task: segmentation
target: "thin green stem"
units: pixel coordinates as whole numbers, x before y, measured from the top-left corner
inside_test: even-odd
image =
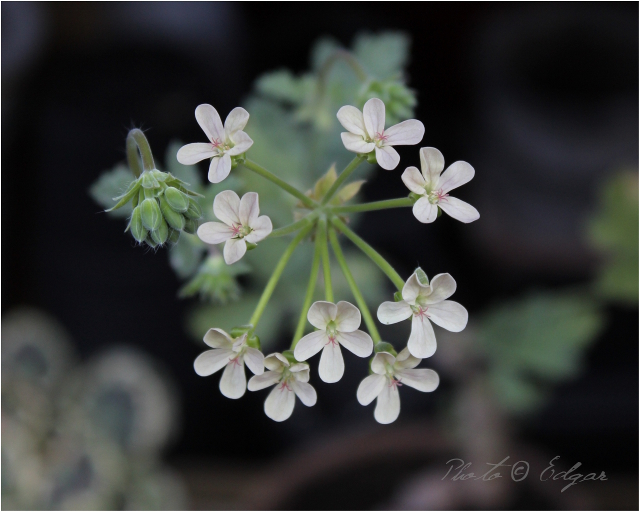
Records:
[[[327,204],[343,183],[355,170],[366,158],[366,155],[357,155],[347,166],[338,177],[331,187],[322,199],[321,205]]]
[[[314,212],[295,222],[280,228],[274,230],[269,234],[268,238],[273,238],[283,236],[297,231],[305,226],[313,224],[317,216]]]
[[[312,229],[312,224],[306,228],[301,230],[289,245],[278,262],[268,282],[249,322],[253,326],[251,330],[253,332],[268,303],[269,300],[290,258],[297,246],[308,233]]]
[[[374,202],[352,205],[331,207],[327,209],[328,212],[336,214],[341,213],[350,213],[371,211],[394,208],[413,206],[414,202],[411,198],[405,197],[407,198],[402,198],[378,201]]]
[[[330,267],[330,263],[327,239],[327,221],[325,217],[322,217],[318,223],[318,229],[315,236],[320,239],[323,270],[323,276],[325,287],[325,301],[332,302],[334,301]]]
[[[148,171],[155,168],[153,157],[148,141],[142,131],[136,128],[129,131],[126,141],[126,148],[128,164],[132,172],[137,179],[140,176],[143,170]],[[138,150],[142,161],[142,167],[141,167],[138,155]]]
[[[380,254],[348,227],[338,217],[332,217],[331,220],[332,225],[338,229],[369,257],[389,278],[397,288],[400,292],[404,286],[405,282],[395,270]]]
[[[334,229],[330,226],[329,231],[329,235],[333,251],[353,294],[357,304],[361,311],[364,321],[375,344],[381,341],[381,338],[369,309],[349,269],[341,249]]]
[[[291,346],[291,350],[294,350],[296,345],[303,335],[307,320],[307,314],[311,304],[317,283],[322,249],[322,244],[316,230],[315,248],[309,281],[302,309],[295,333],[294,334]]]
[[[317,206],[317,203],[310,198],[269,171],[254,162],[246,160],[242,163],[246,168],[267,179],[298,199],[305,205],[310,208]]]

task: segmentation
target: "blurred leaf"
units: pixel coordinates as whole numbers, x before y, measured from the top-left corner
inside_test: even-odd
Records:
[[[280,70],[264,74],[258,78],[255,85],[258,92],[272,99],[295,105],[302,103],[314,89],[314,79],[310,77],[296,78],[290,70]]]
[[[118,164],[112,170],[103,172],[97,181],[92,184],[89,190],[90,196],[101,206],[106,210],[112,208],[116,203],[113,198],[120,196],[125,193],[128,187],[134,180],[133,175],[126,165],[122,164]],[[125,218],[131,215],[132,209],[130,203],[116,210],[107,213],[114,218]]]
[[[601,269],[595,284],[597,291],[607,299],[632,304],[638,304],[638,282],[639,278],[638,265],[639,224],[638,219],[639,200],[638,195],[638,174],[634,172],[624,172],[613,177],[605,186],[598,212],[590,224],[588,233],[592,244],[606,254],[606,260]]]
[[[405,34],[401,32],[385,32],[378,34],[363,33],[357,36],[354,43],[354,52],[359,61],[367,70],[378,78],[389,78],[395,75],[401,76],[408,61],[410,46],[410,38]]]
[[[203,256],[207,249],[205,244],[198,239],[197,235],[192,235],[182,232],[178,241],[169,251],[169,261],[172,268],[181,279],[185,279],[193,275],[200,266]]]
[[[179,162],[178,161],[176,156],[178,151],[184,144],[175,140],[170,142],[165,153],[165,160],[166,171],[171,173],[175,177],[190,185],[190,189],[202,194],[202,188],[203,184],[198,165],[184,165]]]

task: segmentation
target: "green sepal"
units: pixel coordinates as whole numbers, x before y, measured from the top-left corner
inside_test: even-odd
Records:
[[[138,192],[139,188],[138,182],[135,181],[130,184],[128,189],[126,193],[119,197],[114,198],[114,200],[120,200],[113,207],[104,211],[109,212],[115,210],[123,206],[129,202]]]
[[[184,229],[185,223],[185,219],[182,214],[178,213],[172,209],[167,201],[164,196],[161,196],[158,198],[161,212],[164,218],[169,225],[175,230],[180,231]]]
[[[149,236],[145,241],[146,244],[153,249],[155,249],[156,248],[158,244],[153,240],[151,236]]]
[[[282,355],[288,360],[290,364],[295,364],[299,362],[295,359],[294,354],[292,350],[287,350],[283,352],[282,351]]]
[[[235,339],[240,337],[244,334],[251,330],[254,326],[250,324],[245,324],[247,325],[238,326],[231,329],[229,333],[231,337]]]
[[[148,198],[143,201],[138,208],[141,210],[141,219],[144,226],[149,230],[153,231],[159,229],[162,221],[162,215],[157,200]]]
[[[377,164],[377,160],[376,158],[375,151],[373,151],[367,154],[367,162],[373,165]]]
[[[158,194],[159,193],[163,190],[159,187],[155,189],[149,188],[140,188],[143,192],[144,199],[155,199]]]
[[[164,196],[167,202],[171,208],[175,211],[180,213],[184,213],[188,211],[189,205],[189,201],[188,197],[177,189],[173,187],[169,186],[164,192]]]
[[[146,171],[141,174],[139,181],[144,189],[151,189],[161,187],[158,181],[150,171]]]
[[[425,272],[419,267],[415,270],[419,283],[424,286],[428,286],[429,284],[429,280]]]
[[[185,225],[183,229],[183,231],[184,231],[190,234],[196,234],[198,227],[198,223],[196,220],[192,219],[185,219]]]
[[[141,211],[140,207],[136,207],[133,211],[129,225],[132,235],[136,241],[140,243],[144,242],[147,237],[148,231],[144,226],[141,219]]]
[[[236,168],[239,165],[243,164],[245,160],[245,155],[243,152],[243,154],[231,157],[232,164],[232,168]]]
[[[180,230],[173,229],[169,229],[169,233],[167,241],[171,244],[175,244],[178,242],[180,235]]]
[[[442,215],[442,211],[440,207],[438,206],[437,218],[441,216]]]
[[[151,231],[151,236],[156,243],[160,245],[164,245],[168,238],[169,233],[169,229],[167,224],[162,217],[161,220],[160,226],[157,230]]]
[[[189,206],[188,210],[184,214],[185,216],[192,219],[200,219],[202,216],[202,211],[198,203],[193,199],[189,197]]]
[[[251,335],[247,340],[247,345],[252,348],[258,349],[259,350],[261,349],[261,345],[259,337],[255,335]]]
[[[399,302],[403,300],[404,300],[401,292],[400,291],[396,291],[394,294],[394,300],[395,302]]]
[[[253,249],[257,248],[257,244],[248,242],[245,242],[246,244],[247,251],[253,250]]]
[[[374,347],[374,349],[375,353],[384,352],[390,353],[391,354],[395,357],[397,356],[397,352],[391,344],[387,342],[382,341],[377,343]]]
[[[154,169],[150,171],[149,171],[154,178],[160,182],[164,182],[165,181],[169,178],[169,174],[158,170],[159,169]]]
[[[411,192],[408,197],[415,203],[419,199],[423,196],[414,192]]]

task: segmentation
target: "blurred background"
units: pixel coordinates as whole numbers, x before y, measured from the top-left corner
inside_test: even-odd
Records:
[[[2,241],[2,507],[10,509],[637,509],[638,501],[638,4],[325,4],[295,5],[236,3],[2,3]],[[193,372],[193,359],[206,348],[200,339],[209,327],[229,328],[246,321],[287,240],[269,240],[247,256],[245,267],[233,275],[188,234],[172,250],[139,248],[124,230],[125,218],[101,213],[126,185],[124,141],[129,128],[144,128],[160,169],[183,177],[208,197],[200,203],[208,216],[215,192],[259,190],[262,210],[280,227],[294,218],[279,206],[288,199],[252,175],[235,169],[223,187],[206,187],[206,166],[183,168],[174,159],[179,144],[203,140],[193,113],[199,103],[212,103],[223,116],[242,104],[252,115],[246,130],[255,142],[249,157],[306,191],[335,162],[339,171],[352,157],[341,146],[335,113],[341,104],[361,105],[372,95],[384,97],[390,117],[421,119],[427,129],[421,145],[440,148],[448,165],[459,159],[472,163],[477,176],[456,195],[479,208],[481,219],[466,226],[444,215],[431,225],[418,224],[407,208],[352,216],[352,226],[406,277],[419,265],[431,276],[449,271],[459,284],[454,298],[470,311],[470,326],[458,335],[436,328],[439,351],[421,365],[439,371],[442,385],[430,395],[402,388],[402,413],[394,425],[382,426],[355,399],[356,386],[368,371],[363,361],[345,352],[347,372],[338,386],[321,383],[312,359],[312,382],[320,396],[315,408],[297,406],[291,419],[279,425],[262,414],[265,392],[249,393],[237,402],[218,393],[218,375],[202,379]],[[291,262],[258,331],[265,353],[288,348],[308,274],[312,247],[307,242]],[[416,147],[405,147],[394,173],[366,165],[355,179],[367,179],[357,198],[367,201],[405,196],[401,170],[418,162]],[[531,464],[530,476],[518,484],[507,477],[489,482],[444,480],[452,458],[463,459],[479,475],[508,456]],[[392,296],[391,284],[345,241],[351,267],[372,309]],[[561,471],[581,462],[580,473],[606,472],[607,481],[583,482],[561,493],[562,482],[540,481],[538,476],[554,456]],[[350,50],[371,78],[363,84],[343,62],[326,65],[338,48]],[[408,337],[408,325],[380,329],[383,337],[400,348]],[[336,277],[337,297],[352,300],[348,287]]]

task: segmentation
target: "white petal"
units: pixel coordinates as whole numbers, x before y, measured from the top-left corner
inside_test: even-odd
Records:
[[[240,260],[243,257],[247,250],[246,243],[244,239],[233,239],[233,238],[226,241],[223,252],[224,259],[228,266]]]
[[[212,183],[219,183],[223,181],[229,175],[231,168],[231,159],[229,154],[225,153],[220,157],[212,158],[209,169],[208,176],[208,180]]]
[[[197,234],[202,241],[209,244],[219,244],[233,237],[233,231],[228,225],[218,222],[207,222],[198,227]]]
[[[195,111],[195,116],[198,123],[211,142],[212,141],[224,142],[225,138],[224,129],[219,115],[215,108],[208,104],[200,104]]]
[[[396,168],[400,161],[400,157],[396,150],[389,146],[383,146],[381,147],[375,147],[375,152],[377,161],[380,166],[381,167],[386,170],[392,170]]]
[[[317,400],[317,394],[314,388],[308,383],[295,380],[290,381],[290,385],[292,389],[297,396],[304,405],[310,407],[316,404]]]
[[[423,359],[432,356],[435,352],[437,348],[435,334],[432,325],[427,318],[414,315],[412,320],[411,333],[408,342],[408,348],[411,354],[415,357]]]
[[[400,379],[401,383],[423,392],[432,392],[439,386],[439,376],[435,371],[428,369],[405,369],[396,371],[396,376]]]
[[[239,212],[238,216],[240,221],[243,226],[250,226],[250,223],[256,220],[259,215],[259,201],[258,194],[254,192],[245,193],[239,203]]]
[[[403,182],[411,192],[422,195],[426,193],[425,187],[426,183],[422,175],[419,170],[415,167],[411,166],[411,167],[406,168],[401,177]]]
[[[237,226],[241,224],[239,216],[240,203],[240,199],[234,191],[230,190],[225,190],[216,195],[213,204],[213,211],[217,218],[229,226],[235,225]]]
[[[310,378],[309,366],[305,363],[306,364],[294,364],[291,369],[292,374],[297,381],[304,382],[308,382]]]
[[[319,329],[325,330],[328,323],[336,319],[338,309],[336,305],[330,302],[322,301],[316,301],[310,308],[307,315],[308,321],[315,327]]]
[[[341,332],[351,332],[357,330],[361,323],[361,314],[358,308],[352,304],[346,301],[341,301],[337,303],[337,311],[335,319],[336,329]]]
[[[402,295],[404,300],[411,304],[420,295],[425,295],[430,293],[431,288],[427,285],[422,285],[419,281],[416,273],[414,272],[407,281],[404,286],[402,291]]]
[[[261,375],[264,371],[264,355],[259,350],[249,347],[245,351],[244,357],[244,361],[247,367],[256,375]]]
[[[373,351],[373,342],[369,334],[359,330],[351,332],[338,332],[337,337],[337,341],[348,350],[359,357],[369,357]]]
[[[267,369],[274,371],[278,371],[282,372],[283,368],[289,366],[289,362],[282,354],[278,353],[273,353],[265,357],[264,364]]]
[[[375,144],[372,142],[366,142],[362,136],[355,134],[347,132],[342,132],[341,137],[344,145],[347,150],[358,153],[364,154],[369,153],[375,149]]]
[[[432,291],[425,299],[426,304],[436,304],[450,297],[456,290],[457,284],[450,274],[446,273],[434,276],[430,283]]]
[[[204,352],[197,357],[194,362],[194,368],[196,373],[200,376],[208,376],[218,371],[228,363],[230,359],[236,355],[231,349],[212,349]]]
[[[340,108],[337,114],[337,117],[340,123],[348,132],[364,137],[367,135],[362,111],[353,106],[348,105]]]
[[[357,391],[357,399],[360,404],[364,406],[369,405],[382,391],[387,379],[382,375],[373,374],[365,378],[360,384]]]
[[[246,391],[246,379],[244,367],[241,355],[236,361],[228,363],[221,378],[219,387],[222,394],[228,398],[235,399],[242,397]]]
[[[299,340],[294,350],[294,357],[299,361],[305,361],[320,352],[329,341],[325,331],[323,330],[319,330],[308,334]]]
[[[365,103],[363,110],[363,114],[364,122],[367,132],[372,139],[377,134],[383,134],[385,122],[385,105],[379,98],[372,98]]]
[[[338,343],[330,343],[324,347],[320,360],[319,369],[319,375],[322,380],[327,383],[333,383],[339,381],[342,377],[344,373],[344,360]]]
[[[246,110],[241,107],[236,107],[229,113],[226,119],[224,124],[224,128],[225,134],[227,139],[231,138],[233,134],[234,134],[240,130],[243,130],[247,123],[249,119],[249,114]]]
[[[247,341],[248,335],[247,333],[244,333],[233,341],[233,347],[232,347],[235,352],[240,352],[241,349],[245,346]]]
[[[215,156],[219,153],[214,149],[210,143],[193,143],[181,147],[176,155],[178,162],[184,165],[191,165],[211,157]]]
[[[389,365],[393,366],[396,360],[394,356],[387,352],[378,352],[374,357],[371,364],[371,370],[375,373],[381,375],[386,375],[386,366]]]
[[[245,240],[250,243],[256,243],[264,239],[272,232],[273,228],[272,223],[269,217],[265,215],[259,217],[250,223],[249,226],[252,230],[250,234],[245,237]]]
[[[377,421],[382,424],[388,424],[393,422],[398,418],[400,411],[400,401],[397,386],[392,386],[387,378],[387,381],[377,399],[377,404],[374,412],[374,416]]]
[[[233,342],[229,334],[223,330],[218,328],[212,328],[204,335],[203,341],[209,346],[213,348],[220,348],[231,349],[233,345]]]
[[[431,147],[420,148],[420,156],[422,173],[425,179],[425,181],[433,187],[438,183],[439,176],[444,168],[444,158],[441,152],[435,148]]]
[[[243,131],[239,131],[231,136],[231,141],[234,145],[231,149],[226,152],[228,155],[235,156],[239,155],[245,152],[253,145],[253,141],[248,134]]]
[[[438,204],[444,212],[455,219],[465,223],[469,223],[479,219],[480,215],[476,208],[465,202],[456,198],[449,196],[441,200],[440,200]]]
[[[399,369],[409,369],[414,368],[420,364],[421,359],[412,356],[408,348],[409,347],[405,347],[397,356],[394,368]]]
[[[271,419],[278,422],[284,421],[290,417],[293,411],[295,404],[295,393],[285,385],[282,384],[275,387],[271,392],[267,398],[264,405],[265,414]]]
[[[378,309],[377,314],[378,320],[385,325],[393,324],[407,319],[412,315],[412,311],[409,305],[406,301],[402,301],[396,302],[388,301],[381,304]]]
[[[385,144],[393,146],[400,145],[409,145],[418,144],[422,139],[425,132],[425,128],[422,122],[414,119],[404,121],[389,128],[385,132],[386,139]]]
[[[257,391],[271,386],[278,383],[282,377],[282,373],[275,371],[266,371],[260,375],[256,375],[252,377],[249,381],[247,386],[250,391]]]
[[[466,162],[462,161],[457,161],[447,168],[438,181],[438,189],[439,189],[446,193],[470,181],[474,177],[475,173],[474,168]]]
[[[427,312],[430,318],[435,324],[452,332],[460,332],[466,327],[468,320],[468,312],[462,305],[454,301],[446,300],[437,304],[429,305]]]
[[[414,204],[412,209],[413,213],[417,220],[423,223],[430,223],[435,221],[437,217],[438,209],[437,205],[431,204],[426,196],[423,196]]]

